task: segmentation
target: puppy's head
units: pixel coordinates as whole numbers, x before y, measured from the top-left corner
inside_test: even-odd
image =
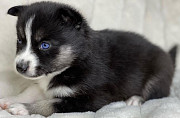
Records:
[[[62,71],[70,66],[74,60],[81,52],[79,48],[83,47],[85,41],[84,36],[85,29],[87,28],[85,20],[82,17],[77,11],[66,5],[48,2],[42,2],[38,3],[35,3],[31,5],[27,6],[17,6],[13,7],[8,10],[8,14],[18,17],[17,26],[17,51],[15,60],[16,70],[20,73],[27,78],[32,79],[37,79],[42,76],[45,76],[49,74],[56,73]]]

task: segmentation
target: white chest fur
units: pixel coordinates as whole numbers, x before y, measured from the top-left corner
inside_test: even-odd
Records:
[[[76,88],[74,87],[70,87],[72,88],[65,86],[58,86],[54,88],[48,89],[48,86],[51,80],[56,74],[51,75],[53,74],[46,76],[39,80],[38,81],[39,86],[43,91],[47,98],[51,98],[55,96],[58,97],[64,97],[73,95],[76,91]],[[59,79],[61,79],[60,77]]]

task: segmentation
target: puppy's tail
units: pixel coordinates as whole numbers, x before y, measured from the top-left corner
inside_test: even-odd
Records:
[[[178,46],[176,45],[172,47],[169,51],[169,53],[173,62],[174,66],[176,65],[176,59]]]

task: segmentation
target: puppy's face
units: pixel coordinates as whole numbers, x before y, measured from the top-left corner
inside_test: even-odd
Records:
[[[81,35],[80,37],[81,31],[81,27],[82,19],[80,15],[75,11],[69,7],[53,3],[38,3],[28,6],[16,6],[9,9],[8,14],[18,16],[17,27],[17,52],[15,60],[16,70],[25,77],[29,79],[37,79],[42,76],[45,76],[49,74],[56,73],[65,69],[69,67],[78,54],[77,48],[82,44]]]

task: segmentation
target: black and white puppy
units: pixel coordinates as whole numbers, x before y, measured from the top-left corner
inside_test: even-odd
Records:
[[[53,113],[70,112],[74,112],[95,111],[99,109],[103,106],[116,101],[126,101],[128,105],[138,105],[147,100],[165,97],[169,94],[171,82],[173,77],[175,59],[176,47],[171,50],[169,55],[156,46],[152,44],[139,35],[134,33],[128,32],[108,30],[96,31],[92,30],[88,25],[86,21],[79,12],[67,5],[49,2],[40,2],[25,6],[16,6],[9,9],[8,14],[18,17],[17,26],[17,53],[15,61],[17,71],[26,78],[34,81],[30,87],[23,91],[20,95],[13,97],[1,100],[0,103],[1,108],[5,109],[13,114],[25,115],[28,114],[39,114],[47,116]]]

